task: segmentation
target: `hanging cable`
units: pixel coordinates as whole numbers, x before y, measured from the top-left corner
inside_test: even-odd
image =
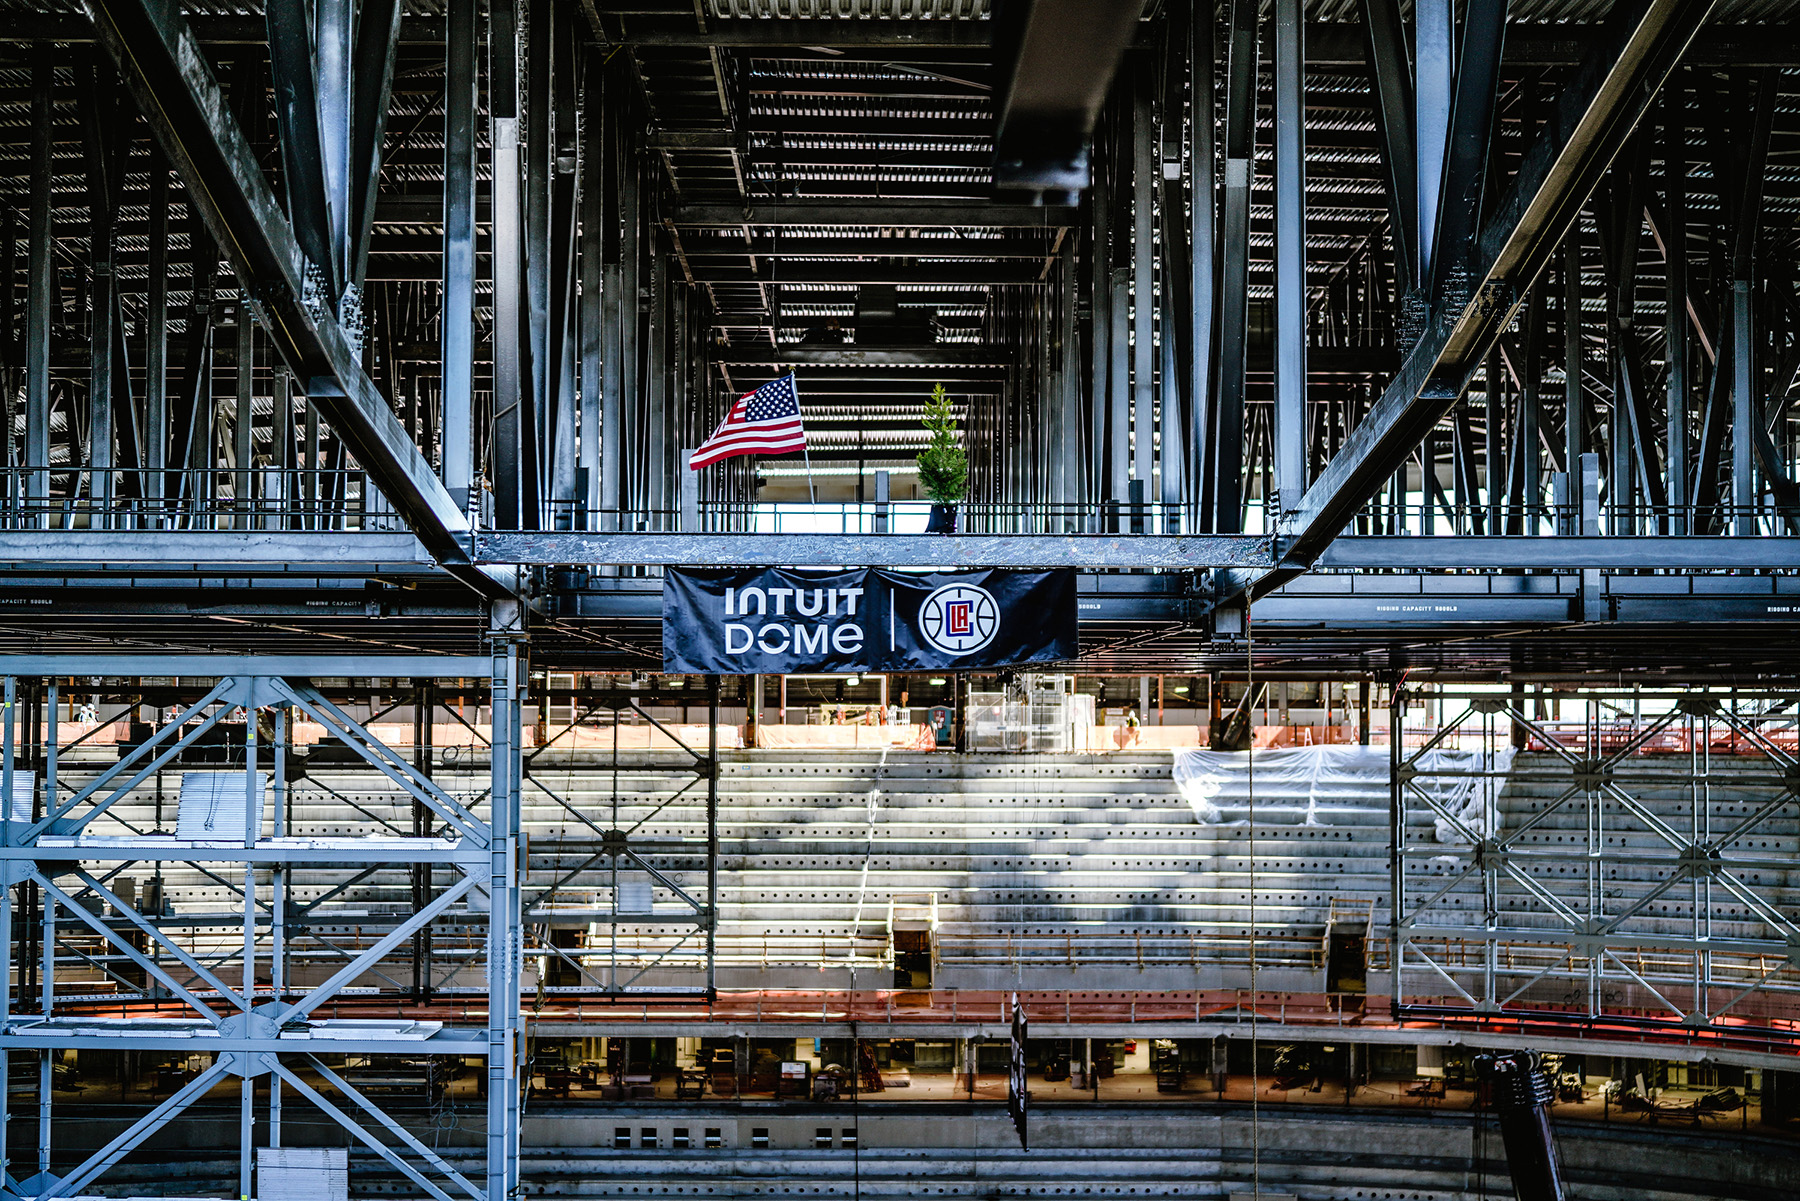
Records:
[[[1254,671],[1254,631],[1250,604],[1245,604],[1246,668],[1246,712],[1249,736],[1246,765],[1246,785],[1248,820],[1249,956],[1251,1043],[1251,1069],[1252,1197],[1260,1201],[1260,1061],[1257,912],[1257,871],[1254,713],[1256,690]]]

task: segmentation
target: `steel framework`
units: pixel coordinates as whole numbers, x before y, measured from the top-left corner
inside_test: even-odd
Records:
[[[522,908],[544,962],[540,996],[562,991],[619,999],[665,993],[711,997],[715,989],[718,879],[719,684],[716,676],[707,683],[705,746],[693,747],[645,706],[655,699],[640,692],[562,693],[570,708],[567,723],[550,732],[521,761],[522,783],[552,803],[556,834],[534,839],[526,869],[530,887]],[[634,730],[655,730],[691,762],[621,748],[622,724],[633,715],[646,723]],[[551,753],[583,729],[582,723],[604,712],[611,718],[597,732],[599,758],[565,747],[565,770],[558,780]],[[579,799],[573,793],[580,779],[599,776],[605,785]],[[546,689],[540,701],[548,709],[560,694]],[[558,941],[558,931],[576,933],[573,946]],[[703,798],[697,815],[690,793],[698,788]],[[558,987],[547,983],[552,974],[566,981]]]
[[[1579,1018],[1620,1018],[1695,1027],[1742,1026],[1793,1018],[1800,991],[1800,926],[1793,917],[1789,853],[1800,818],[1794,696],[1757,690],[1626,691],[1584,688],[1469,691],[1426,687],[1395,691],[1391,788],[1392,986],[1397,1014],[1463,1009],[1482,1014],[1553,1010]]]
[[[38,1201],[78,1194],[208,1093],[239,1081],[239,1195],[254,1196],[255,1148],[283,1146],[284,1093],[297,1094],[435,1201],[510,1198],[517,1184],[520,1088],[519,698],[523,664],[519,640],[497,627],[490,655],[478,657],[41,656],[0,658],[5,700],[0,787],[11,800],[0,823],[6,889],[0,896],[0,966],[21,981],[0,1006],[0,1060],[25,1058],[36,1063],[36,1171],[7,1171],[6,1194]],[[454,795],[331,700],[318,681],[370,672],[400,680],[461,680],[487,693],[493,728],[486,787]],[[211,1055],[210,1063],[72,1170],[52,1172],[53,1054],[67,1048]],[[486,1174],[471,1178],[408,1130],[328,1057],[480,1058],[486,1106]],[[383,962],[443,918],[485,928],[485,948],[473,964],[487,998],[485,1026],[338,1017],[337,1009],[362,980],[387,980]],[[58,743],[60,681],[157,677],[135,686],[167,714],[110,763]],[[408,797],[424,816],[409,836],[378,833],[367,809],[338,793],[335,806],[297,805],[295,792],[317,763],[295,767],[295,733],[303,722]],[[332,943],[333,905],[353,886],[386,871],[414,879],[415,903],[353,946]],[[209,745],[223,743],[235,763],[184,776],[180,818],[172,834],[163,819],[162,774]],[[170,871],[238,906],[235,918],[171,905],[162,883]],[[140,862],[155,872],[140,900],[121,885],[121,871]],[[148,786],[158,799],[147,823],[141,796]],[[145,1018],[173,1002],[184,1016]],[[449,869],[449,880],[434,888],[431,868]]]

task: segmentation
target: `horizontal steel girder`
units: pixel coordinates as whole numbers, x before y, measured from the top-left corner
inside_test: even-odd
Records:
[[[707,533],[484,532],[475,535],[475,562],[485,565],[543,565],[604,563],[949,566],[964,565],[1179,569],[1276,567],[1267,537],[1256,535],[1041,535],[1037,534],[867,535]],[[164,573],[190,569],[237,577],[432,571],[432,563],[415,538],[409,533],[206,532],[141,530],[137,531],[0,531],[0,576],[42,573],[50,567],[88,573],[140,574],[145,567]],[[1365,536],[1339,538],[1315,561],[1318,568],[1430,570],[1526,569],[1531,570],[1624,569],[1800,571],[1800,538],[1549,536]],[[232,668],[240,675],[261,663],[247,661]]]
[[[881,348],[851,346],[786,348],[770,351],[751,349],[730,351],[713,360],[716,365],[733,368],[752,366],[788,367],[797,366],[904,366],[995,369],[1008,368],[1017,362],[1017,354],[1004,348],[979,345],[947,345]]]
[[[1054,567],[1192,570],[1213,568],[1267,566],[1272,562],[1265,537],[1218,535],[876,535],[700,533],[581,533],[491,532],[476,535],[477,560],[493,564],[544,565],[762,566],[827,567],[846,565],[905,568]]]
[[[476,589],[495,598],[511,594],[507,585],[468,564],[468,522],[363,368],[335,319],[318,304],[307,304],[306,263],[287,218],[180,9],[168,0],[83,0],[99,40],[114,61],[221,248],[251,295],[275,349],[366,471],[435,559]]]
[[[493,660],[483,656],[373,655],[69,654],[0,656],[0,676],[39,677],[88,676],[106,678],[161,677],[356,678],[488,679],[493,669]]]
[[[433,562],[413,533],[401,532],[338,533],[328,532],[244,531],[77,530],[73,531],[0,531],[0,565],[29,565],[35,568],[47,562],[117,566],[154,565],[159,567],[213,565],[231,567],[287,565],[302,573],[348,565],[415,567]]]
[[[996,204],[979,201],[893,200],[806,201],[802,200],[758,202],[747,205],[717,204],[692,204],[679,207],[672,218],[677,227],[738,227],[751,226],[957,228],[1057,229],[1074,223],[1078,210],[1067,206],[1050,205]]]
[[[820,49],[872,53],[884,60],[895,57],[893,50],[948,52],[943,58],[979,63],[990,46],[988,23],[971,21],[797,20],[765,19],[709,22],[703,31],[691,21],[627,30],[627,41],[640,46]],[[1751,23],[1706,28],[1697,36],[1688,60],[1698,65],[1800,67],[1800,41],[1791,25]],[[1507,30],[1504,61],[1507,66],[1565,66],[1579,63],[1586,48],[1583,24],[1512,23]],[[0,43],[90,44],[96,37],[87,19],[67,13],[10,13],[0,32]],[[1304,39],[1308,66],[1362,68],[1366,63],[1361,27],[1349,22],[1308,22]],[[261,17],[198,15],[190,20],[198,41],[204,45],[266,45],[268,28]],[[404,46],[438,47],[445,42],[445,21],[440,17],[407,15],[401,20],[400,43]],[[839,60],[859,61],[862,56],[838,54]]]
[[[1800,570],[1800,538],[1544,536],[1476,537],[1363,536],[1339,538],[1320,556],[1315,565],[1330,568],[1473,569],[1671,569],[1712,570],[1735,569]]]

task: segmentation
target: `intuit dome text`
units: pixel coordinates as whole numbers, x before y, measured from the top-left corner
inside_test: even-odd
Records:
[[[1072,659],[1077,652],[1074,572],[1001,571],[917,574],[869,569],[823,572],[772,569],[725,572],[668,571],[663,590],[664,665],[667,672],[691,674],[772,674],[982,669]]]

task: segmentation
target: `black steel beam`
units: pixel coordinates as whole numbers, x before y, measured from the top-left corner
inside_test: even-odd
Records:
[[[701,28],[690,18],[652,25],[636,21],[626,30],[626,41],[639,47],[764,49],[790,51],[782,57],[817,57],[820,61],[928,61],[985,64],[990,60],[989,22],[961,20],[710,20]],[[1709,28],[1698,35],[1686,60],[1701,66],[1800,67],[1800,32],[1792,25],[1747,22]],[[1588,50],[1583,24],[1526,22],[1509,25],[1505,60],[1508,67],[1567,66],[1579,64]],[[81,44],[96,40],[91,24],[81,16],[53,13],[10,13],[0,32],[0,44],[60,43]],[[1308,22],[1306,33],[1308,66],[1356,68],[1365,63],[1364,26],[1351,22]],[[262,18],[196,14],[189,21],[201,45],[263,45],[268,38]],[[442,45],[445,40],[445,18],[410,14],[403,18],[399,40],[402,45]]]
[[[1221,214],[1216,353],[1214,364],[1212,424],[1207,442],[1212,461],[1206,473],[1211,482],[1211,495],[1203,500],[1209,530],[1235,534],[1241,526],[1244,491],[1244,393],[1249,341],[1248,320],[1248,274],[1251,189],[1255,174],[1256,90],[1258,51],[1258,4],[1253,0],[1232,0],[1228,33],[1224,125],[1222,145],[1224,195]]]
[[[1405,360],[1398,375],[1278,530],[1285,559],[1283,569],[1259,580],[1237,577],[1222,582],[1229,591],[1247,587],[1261,595],[1315,560],[1457,400],[1488,349],[1509,322],[1603,172],[1625,141],[1714,4],[1712,0],[1654,0],[1640,8],[1619,9],[1597,41],[1594,57],[1572,78],[1531,148],[1523,156],[1511,186],[1483,227],[1473,260],[1475,286],[1468,304],[1438,313]]]
[[[491,595],[506,595],[511,590],[482,571],[468,570],[467,522],[358,361],[332,315],[308,296],[304,258],[292,230],[183,16],[172,0],[84,0],[102,44],[117,65],[161,145],[185,181],[189,195],[254,301],[272,344],[353,455],[429,551],[461,579]]]
[[[296,241],[308,261],[326,273],[328,291],[337,295],[336,267],[330,247],[330,229],[320,136],[317,91],[314,74],[313,27],[309,5],[302,0],[267,0],[265,11],[272,78],[288,212]]]
[[[365,276],[391,98],[401,16],[399,0],[365,0],[356,18],[352,72],[350,165],[348,207],[348,254],[351,282],[359,284]]]
[[[1144,0],[1000,0],[991,21],[995,60],[1003,74],[995,135],[993,180],[997,190],[1071,196],[1087,187],[1091,179],[1089,154],[1095,122],[1125,51],[1135,37]]]
[[[624,40],[639,47],[710,47],[799,51],[814,50],[825,62],[838,57],[828,51],[873,50],[904,59],[908,52],[968,52],[988,49],[990,22],[964,20],[776,19],[708,20],[702,29],[690,18],[664,21],[630,20]],[[1791,25],[1743,23],[1706,30],[1696,41],[1692,61],[1703,66],[1800,66],[1800,39]],[[1582,23],[1518,22],[1507,31],[1507,66],[1567,66],[1579,64],[1589,48]],[[1351,21],[1308,21],[1306,31],[1308,66],[1355,68],[1364,64],[1364,28]],[[230,18],[215,18],[220,37],[231,35]],[[431,24],[427,18],[409,18],[409,41],[415,20],[422,34]]]
[[[1434,308],[1441,305],[1466,303],[1463,282],[1470,272],[1490,155],[1490,139],[1499,83],[1507,0],[1471,0],[1463,25],[1437,211],[1437,228],[1432,241],[1430,301]]]
[[[1363,0],[1367,60],[1377,132],[1380,136],[1396,258],[1396,276],[1403,291],[1416,281],[1417,226],[1415,137],[1413,123],[1413,83],[1405,33],[1398,0]]]

